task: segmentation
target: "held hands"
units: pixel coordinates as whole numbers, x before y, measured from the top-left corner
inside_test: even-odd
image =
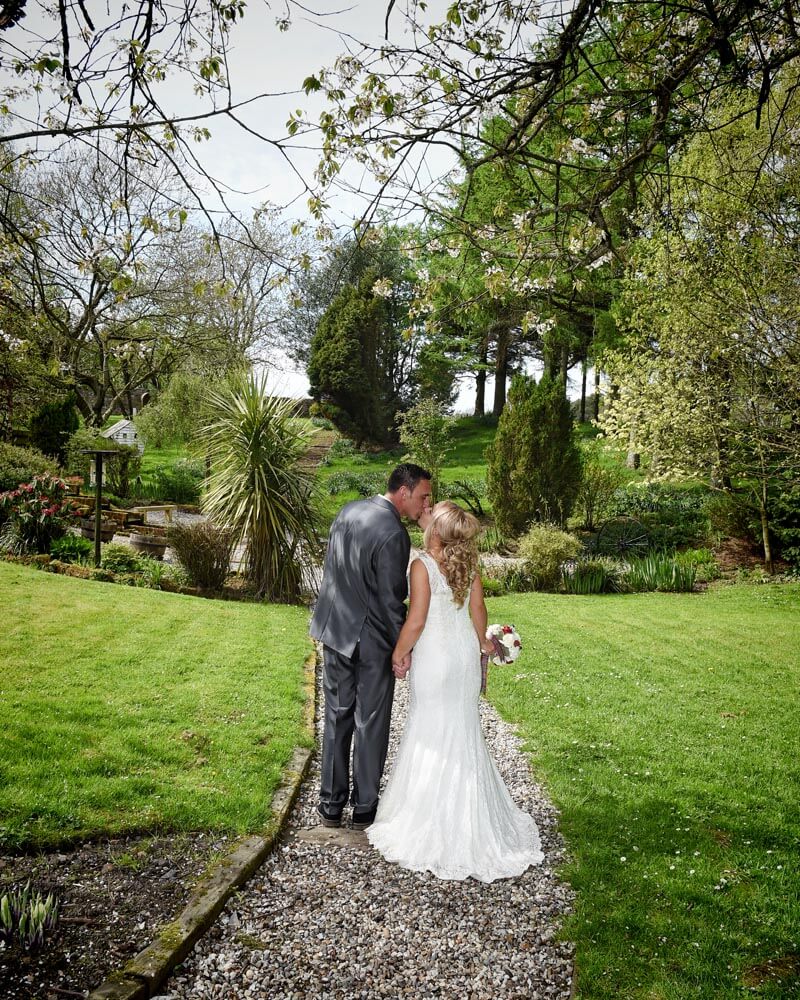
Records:
[[[411,654],[409,652],[401,658],[397,659],[393,656],[392,661],[392,667],[394,675],[397,679],[404,680],[411,666]]]

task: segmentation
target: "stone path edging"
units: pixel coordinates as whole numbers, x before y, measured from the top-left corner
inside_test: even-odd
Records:
[[[215,860],[202,876],[183,911],[175,920],[160,929],[154,941],[134,957],[123,969],[111,974],[104,983],[90,993],[87,1000],[147,1000],[157,994],[174,968],[186,958],[196,942],[212,925],[234,891],[248,880],[273,850],[287,823],[315,751],[313,747],[296,749],[272,800],[272,817],[263,834],[240,838],[221,862]],[[313,737],[314,731],[316,685],[315,681],[316,657],[316,652],[307,658],[304,666],[306,698],[304,725]]]

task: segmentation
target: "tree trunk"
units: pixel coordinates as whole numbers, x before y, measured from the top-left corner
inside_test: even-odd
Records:
[[[479,361],[481,366],[476,375],[476,394],[474,412],[474,416],[482,417],[485,413],[485,394],[487,373],[485,367],[488,357],[488,337],[484,336],[481,341],[480,348]]]
[[[508,368],[508,349],[509,331],[505,328],[498,328],[496,336],[496,352],[495,375],[493,413],[497,418],[502,414],[506,400],[506,387]]]
[[[566,396],[568,382],[569,362],[569,347],[565,344],[561,348],[559,376]]]
[[[640,465],[640,453],[636,452],[635,444],[636,426],[632,425],[629,432],[629,442],[626,460],[626,467],[629,469],[638,469]]]
[[[593,411],[594,409],[593,418],[596,421],[599,417],[600,385],[600,373],[599,368],[595,364],[595,385],[594,390]]]
[[[582,371],[581,386],[580,409],[580,423],[586,423],[586,397],[587,379],[588,363],[586,358],[584,358],[581,363]]]
[[[762,540],[765,562],[765,569],[770,575],[774,572],[770,541],[769,536],[769,522],[767,508],[767,483],[762,481],[759,508],[762,533]]]

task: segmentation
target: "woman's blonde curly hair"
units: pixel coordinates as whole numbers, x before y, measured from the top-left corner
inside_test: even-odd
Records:
[[[424,533],[424,544],[428,549],[434,534],[438,537],[442,548],[442,572],[452,592],[456,605],[462,607],[470,591],[473,578],[478,568],[478,556],[477,537],[480,527],[478,520],[472,515],[451,501],[438,502],[432,509],[432,518]]]

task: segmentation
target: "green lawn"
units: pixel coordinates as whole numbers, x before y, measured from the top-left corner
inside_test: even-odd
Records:
[[[142,455],[141,473],[142,479],[148,479],[156,468],[163,466],[171,466],[175,461],[189,457],[189,453],[186,446],[180,443],[174,443],[159,449],[147,444]]]
[[[60,841],[123,831],[209,829],[239,832],[261,828],[269,818],[271,798],[295,746],[312,744],[303,720],[306,696],[303,665],[312,648],[307,636],[307,609],[214,601],[60,577],[0,562],[0,664],[0,701],[3,723],[0,733],[0,848],[52,846]]]
[[[721,1000],[750,994],[775,998],[799,995],[800,951],[800,763],[798,759],[800,656],[800,586],[717,587],[698,595],[653,594],[595,597],[526,594],[489,600],[489,621],[515,623],[523,638],[524,654],[514,665],[492,672],[489,696],[508,720],[518,723],[535,770],[562,811],[561,827],[572,860],[564,873],[578,892],[577,911],[563,932],[577,943],[579,997],[654,1000]],[[770,961],[778,979],[769,978]]]

